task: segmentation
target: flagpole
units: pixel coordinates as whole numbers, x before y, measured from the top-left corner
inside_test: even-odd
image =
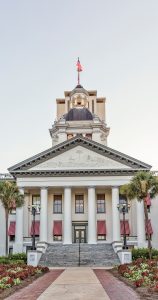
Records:
[[[78,75],[77,79],[78,81],[78,85],[80,85],[80,74],[78,74],[82,71],[82,67],[80,63],[79,56],[78,59],[76,66],[77,64],[77,69]]]

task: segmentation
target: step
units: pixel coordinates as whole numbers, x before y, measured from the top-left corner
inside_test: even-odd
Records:
[[[80,265],[87,266],[93,266],[91,265],[100,266],[110,266],[119,264],[119,262],[118,258],[113,249],[111,244],[107,244],[105,243],[103,244],[96,244],[92,245],[86,244],[80,244]],[[39,264],[49,266],[78,266],[79,262],[79,245],[77,244],[66,245],[58,244],[49,244],[46,251],[41,257]]]

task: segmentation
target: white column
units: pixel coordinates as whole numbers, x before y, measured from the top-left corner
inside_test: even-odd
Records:
[[[43,242],[47,242],[47,238],[48,224],[47,220],[48,220],[48,189],[46,187],[42,187],[41,189],[40,210],[40,241]]]
[[[96,200],[95,191],[95,187],[88,187],[88,244],[95,244],[97,243],[97,239],[96,234],[97,236],[96,227]]]
[[[71,198],[71,188],[69,187],[65,187],[64,190],[64,219],[63,236],[63,244],[72,244],[72,215]]]
[[[15,244],[13,246],[13,253],[22,253],[23,251],[23,214],[24,216],[23,211],[23,205],[22,207],[16,208],[16,222],[15,239]],[[21,188],[19,189],[20,193],[24,195],[24,188]]]
[[[115,241],[119,241],[121,240],[120,235],[120,213],[117,207],[117,206],[119,203],[119,188],[117,187],[112,187],[112,221],[113,237],[113,242]]]
[[[144,209],[144,205],[143,201],[140,202],[136,200],[137,214],[137,236],[138,246],[139,248],[144,247],[145,247],[146,242],[145,239],[145,224]]]

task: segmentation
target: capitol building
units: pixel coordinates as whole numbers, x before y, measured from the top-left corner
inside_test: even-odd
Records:
[[[36,207],[35,228],[36,242],[40,242],[53,245],[56,244],[68,245],[77,243],[94,244],[111,244],[122,241],[123,231],[123,227],[122,214],[117,207],[119,203],[126,203],[127,199],[119,195],[119,187],[129,182],[132,177],[137,171],[144,170],[150,170],[151,166],[135,158],[131,157],[112,148],[108,147],[108,137],[111,130],[106,123],[106,97],[99,97],[96,90],[86,90],[79,83],[73,90],[64,92],[64,97],[56,99],[57,113],[56,119],[49,131],[51,142],[50,148],[15,165],[9,168],[10,180],[15,180],[20,190],[25,196],[25,203],[23,207],[19,208],[14,208],[9,216],[8,238],[9,242],[9,251],[14,253],[26,251],[31,247],[32,242],[31,238],[33,233],[33,217],[31,212],[27,208],[32,205]],[[144,223],[144,212],[143,203],[139,203],[136,199],[131,202],[131,208],[126,211],[125,222],[128,247],[144,247],[147,245],[145,228]],[[152,246],[158,249],[158,228],[157,224],[158,202],[158,198],[148,202],[148,207],[150,223],[149,229],[152,241]],[[1,228],[0,233],[0,255],[5,254],[5,216],[3,208],[1,204],[0,209]]]

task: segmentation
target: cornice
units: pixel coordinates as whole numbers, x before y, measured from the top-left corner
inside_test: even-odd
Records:
[[[49,176],[58,177],[63,177],[90,176],[133,176],[137,171],[138,173],[138,169],[121,169],[123,170],[113,169],[96,170],[92,169],[94,170],[53,170],[28,171],[19,171],[11,172],[15,175],[14,176],[18,178],[23,177],[51,177]]]

